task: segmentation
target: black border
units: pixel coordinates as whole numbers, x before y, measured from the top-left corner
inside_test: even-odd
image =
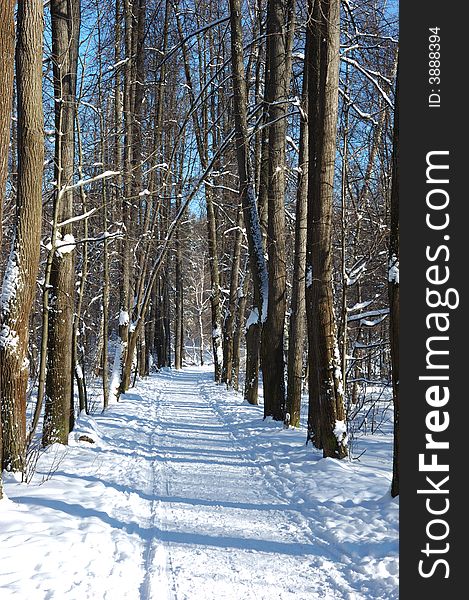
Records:
[[[399,159],[400,183],[400,269],[402,273],[400,328],[400,473],[400,599],[418,598],[446,600],[444,593],[457,591],[464,598],[467,593],[464,575],[466,529],[464,484],[467,477],[465,464],[467,427],[466,405],[469,401],[468,384],[469,364],[466,280],[469,275],[468,263],[469,223],[465,218],[465,208],[469,201],[465,180],[469,170],[469,134],[466,114],[468,103],[465,91],[468,70],[466,65],[465,50],[469,32],[463,10],[464,4],[438,2],[431,0],[424,2],[400,1],[399,81],[400,136]],[[443,542],[433,542],[435,548],[449,542],[449,552],[433,557],[446,559],[449,564],[449,577],[445,579],[446,569],[441,564],[431,577],[424,578],[418,573],[419,561],[424,558],[427,571],[431,561],[421,552],[427,542],[426,525],[433,517],[427,513],[425,503],[427,496],[417,493],[418,489],[430,488],[425,479],[428,474],[419,471],[419,454],[425,451],[426,416],[431,407],[426,403],[425,394],[429,381],[419,381],[419,376],[426,374],[426,341],[430,333],[425,324],[427,314],[433,310],[426,305],[426,270],[430,264],[426,258],[426,245],[437,248],[440,243],[449,245],[450,255],[448,262],[441,260],[438,264],[450,267],[450,279],[446,286],[457,288],[460,300],[459,307],[448,311],[451,324],[448,333],[450,354],[442,360],[449,363],[450,400],[444,410],[449,411],[450,423],[448,430],[434,438],[449,441],[449,450],[439,452],[438,462],[449,462],[448,495],[434,495],[450,499],[450,508],[443,517],[449,524],[449,535]],[[443,187],[450,193],[449,213],[451,222],[444,232],[431,231],[426,225],[426,194],[430,188],[426,181],[426,154],[433,150],[449,150],[449,185]],[[439,27],[441,40],[441,84],[436,86],[429,84],[429,27]],[[440,89],[441,106],[430,108],[427,99],[432,88]],[[434,473],[435,482],[442,479],[443,473]],[[441,239],[447,234],[451,237],[448,241]]]

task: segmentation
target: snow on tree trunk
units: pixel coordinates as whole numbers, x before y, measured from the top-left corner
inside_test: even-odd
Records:
[[[332,229],[334,171],[336,151],[336,136],[338,104],[340,30],[340,0],[316,0],[309,26],[311,38],[311,59],[308,63],[310,69],[309,96],[309,150],[307,271],[311,276],[307,290],[307,302],[309,353],[309,397],[308,436],[323,452],[325,457],[344,458],[347,454],[346,435],[336,435],[336,423],[345,421],[344,401],[340,373],[340,359],[337,348],[336,327],[333,298]]]
[[[62,245],[54,252],[51,273],[50,307],[48,343],[45,411],[42,442],[44,446],[57,443],[68,444],[68,434],[74,424],[72,355],[75,288],[75,258],[74,245]],[[54,203],[59,222],[65,221],[73,217],[73,188],[75,143],[76,85],[80,22],[80,0],[52,0],[50,5],[52,28],[52,49],[54,84],[56,137],[55,142],[55,172],[57,187]],[[58,230],[58,234],[61,241],[71,240],[73,223],[69,222]]]

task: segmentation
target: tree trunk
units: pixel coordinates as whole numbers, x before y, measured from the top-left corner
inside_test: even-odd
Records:
[[[268,292],[268,275],[264,255],[262,236],[254,187],[253,175],[249,157],[247,121],[247,93],[244,75],[243,50],[243,40],[241,22],[241,0],[230,0],[231,44],[233,87],[233,95],[235,126],[235,134],[240,196],[243,209],[243,215],[248,241],[250,264],[254,290],[254,307],[246,335],[247,351],[246,377],[244,395],[245,399],[252,404],[257,404],[258,384],[258,360],[260,328],[264,315]]]
[[[244,328],[245,320],[245,314],[247,302],[247,293],[250,279],[249,275],[249,271],[245,270],[242,284],[240,287],[240,293],[237,303],[233,339],[233,356],[232,379],[232,385],[234,390],[238,391],[239,387],[240,355],[241,340]]]
[[[50,283],[50,307],[47,364],[46,395],[43,435],[43,446],[55,443],[67,444],[69,432],[73,423],[73,390],[72,347],[75,286],[74,267],[75,249],[72,233],[72,223],[58,228],[57,239],[52,241],[53,246],[67,238],[72,244],[56,249],[53,255]],[[80,0],[51,0],[50,6],[52,27],[52,46],[54,81],[56,141],[55,146],[55,173],[57,189],[54,201],[59,222],[73,217],[73,191],[65,189],[73,183],[74,163],[76,97],[76,82],[80,21]]]
[[[237,219],[237,226],[234,244],[230,282],[230,289],[228,303],[225,314],[223,332],[224,336],[223,343],[223,365],[222,382],[226,383],[228,387],[232,387],[233,363],[233,342],[234,326],[236,314],[236,307],[239,289],[239,272],[240,268],[241,246],[243,237],[242,224],[242,209],[239,205]]]
[[[222,336],[221,300],[220,295],[220,276],[218,255],[217,225],[213,200],[213,192],[211,188],[206,185],[205,190],[207,213],[208,249],[211,283],[211,304],[212,326],[212,345],[214,364],[214,379],[218,384],[221,380],[223,359]]]
[[[308,125],[307,121],[308,103],[308,69],[305,67],[303,77],[302,100],[302,110],[300,126],[299,155],[299,170],[296,207],[295,234],[295,254],[292,285],[291,310],[289,334],[287,379],[287,411],[289,415],[289,424],[294,427],[299,427],[302,389],[303,385],[303,362],[305,327],[305,276],[307,215],[308,149]],[[308,57],[309,43],[308,39],[304,55]]]
[[[14,71],[13,65],[14,49],[14,35],[15,31],[14,18],[14,14],[15,0],[6,0],[0,4],[0,88],[2,92],[0,95],[0,253],[2,245],[2,212],[5,187],[8,171],[8,153],[10,135],[11,113]],[[1,465],[3,464],[2,453],[1,391],[0,386],[0,500],[2,496]]]
[[[176,233],[175,246],[175,299],[175,368],[179,371],[182,367],[182,356],[183,334],[183,290],[182,267],[182,250],[179,229]],[[176,210],[180,210],[180,197],[177,193],[176,206]]]
[[[308,438],[313,440],[316,446],[322,448],[325,457],[344,458],[347,454],[345,415],[333,301],[333,267],[332,228],[334,169],[335,163],[338,98],[340,30],[340,0],[315,0],[312,17],[308,26],[311,36],[309,111],[308,239],[307,248],[307,304],[309,351],[309,395]]]
[[[88,243],[84,241],[82,251],[82,261],[79,279],[78,298],[74,318],[72,341],[72,359],[73,371],[77,382],[79,405],[79,412],[85,410],[87,413],[87,403],[86,384],[84,374],[84,339],[79,344],[80,334],[80,324],[82,316],[82,310],[88,274]],[[78,170],[79,178],[83,180],[83,154],[81,132],[78,119],[78,115],[76,115],[77,132],[78,164]],[[86,194],[83,187],[80,188],[81,207],[82,213],[85,214],[87,209]],[[86,241],[88,237],[88,219],[84,219],[83,226],[83,237]],[[69,426],[73,426],[72,420]],[[104,329],[104,320],[102,326]]]
[[[14,14],[15,0],[2,0],[0,7],[0,88],[2,91],[0,95],[0,251],[2,243],[2,218],[3,198],[7,176],[11,118],[12,99],[13,95],[14,61],[14,40],[15,33]]]
[[[389,246],[389,257],[388,288],[390,311],[390,333],[394,414],[394,443],[393,466],[393,476],[391,490],[391,495],[395,498],[399,493],[399,365],[399,78],[399,69],[398,69],[395,99],[392,170],[391,205],[391,224]]]
[[[29,369],[28,355],[29,319],[36,292],[36,283],[39,265],[42,212],[42,178],[44,157],[42,91],[43,0],[20,0],[18,4],[18,37],[16,55],[16,70],[18,101],[18,179],[15,233],[3,283],[2,303],[0,313],[1,326],[0,335],[0,386],[3,432],[3,469],[24,472],[26,459],[26,398]]]
[[[103,411],[108,407],[110,391],[109,386],[109,370],[108,366],[109,354],[109,308],[110,286],[109,261],[109,241],[107,237],[108,221],[108,195],[106,182],[102,179],[101,186],[102,210],[102,225],[105,238],[103,244],[103,268],[102,291],[102,328],[103,332],[102,341],[102,379],[103,401]],[[99,116],[100,135],[99,152],[99,161],[104,169],[105,161],[105,133],[104,110],[101,108]],[[83,264],[79,297],[80,298],[77,309],[77,322],[80,316],[80,310],[83,298],[84,286],[86,280],[88,253],[87,245],[85,241],[83,251]],[[80,369],[75,368],[79,392],[81,410],[83,401],[86,408],[86,389],[83,374],[83,362]],[[103,71],[101,53],[99,53],[98,60],[99,69],[98,78],[98,100],[100,107],[103,107],[104,99],[102,84],[102,77]],[[101,51],[101,12],[99,8],[99,0],[97,0],[98,20],[97,19],[98,50]],[[88,237],[87,219],[85,219],[84,228],[84,238]],[[80,373],[82,374],[80,386]],[[83,392],[79,391],[82,386]],[[116,85],[116,93],[118,89]]]
[[[130,381],[130,372],[126,381],[124,383],[124,374],[128,351],[131,305],[131,281],[130,270],[131,258],[132,214],[132,148],[133,101],[135,89],[132,78],[132,64],[134,59],[132,52],[133,27],[132,10],[130,0],[124,0],[125,60],[123,102],[124,131],[123,182],[124,197],[122,203],[122,210],[124,230],[124,234],[122,243],[120,293],[119,333],[120,342],[121,382],[118,395],[128,389]]]
[[[269,285],[267,317],[262,329],[261,357],[264,397],[264,417],[271,416],[276,420],[283,420],[285,413],[284,336],[286,301],[285,219],[285,144],[287,105],[290,76],[290,66],[291,40],[293,33],[293,0],[269,0],[267,18],[267,43],[266,100],[268,107],[267,119],[268,151],[268,216],[267,241]]]

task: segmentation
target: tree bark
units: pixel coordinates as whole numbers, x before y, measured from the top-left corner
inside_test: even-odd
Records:
[[[303,363],[305,328],[305,289],[306,255],[307,212],[308,172],[308,125],[307,121],[308,105],[308,71],[306,67],[303,74],[302,101],[299,148],[299,171],[296,205],[295,236],[295,253],[292,286],[291,309],[289,333],[287,380],[287,405],[286,409],[289,416],[289,424],[294,427],[299,427],[302,389],[303,385]],[[307,58],[309,49],[309,38],[306,44],[305,55]]]
[[[239,387],[240,355],[240,350],[241,342],[245,321],[245,316],[247,301],[247,293],[250,279],[250,275],[249,271],[245,269],[242,284],[240,287],[240,292],[237,303],[233,339],[233,355],[232,378],[232,385],[234,390],[238,391]]]
[[[249,158],[248,134],[247,125],[247,93],[244,75],[243,50],[243,39],[241,23],[241,0],[230,0],[231,46],[233,85],[233,96],[235,127],[235,135],[239,182],[239,188],[244,220],[248,241],[250,265],[254,290],[254,307],[246,335],[247,353],[246,376],[244,394],[245,399],[252,404],[257,404],[258,384],[258,360],[260,328],[264,315],[268,292],[268,276],[263,249],[261,228],[259,220],[258,209],[254,188],[253,174]]]
[[[333,192],[338,104],[340,29],[340,0],[315,0],[311,19],[308,25],[311,37],[310,83],[309,102],[309,157],[308,202],[307,279],[307,304],[309,351],[309,395],[308,438],[321,448],[325,457],[344,458],[347,454],[344,406],[333,300],[333,262],[332,233]]]
[[[264,417],[271,416],[276,420],[283,420],[285,415],[284,335],[286,300],[285,220],[285,147],[286,121],[291,61],[289,57],[293,32],[293,0],[269,0],[267,18],[267,43],[266,99],[268,110],[267,114],[268,158],[268,216],[267,241],[269,285],[267,317],[262,329],[261,357],[264,397]]]
[[[8,171],[8,150],[9,146],[8,141],[10,137],[11,111],[12,103],[14,70],[13,66],[15,34],[14,15],[15,0],[6,0],[0,4],[0,88],[2,92],[0,95],[0,252],[2,245],[2,216],[3,202]],[[2,496],[1,465],[3,464],[2,455],[1,388],[0,389],[0,500]]]
[[[175,235],[175,314],[175,368],[179,371],[182,367],[183,326],[183,290],[182,267],[182,250],[179,229]],[[178,192],[176,202],[176,210],[180,210],[180,197]]]
[[[394,441],[393,464],[393,476],[390,494],[394,497],[399,494],[399,367],[399,66],[398,68],[395,99],[394,131],[393,136],[392,176],[391,199],[391,224],[389,246],[388,290],[390,311],[390,334],[394,414]]]
[[[15,231],[11,250],[4,278],[0,318],[1,322],[0,339],[0,386],[3,432],[3,469],[24,472],[26,464],[26,398],[29,369],[28,354],[29,326],[30,315],[36,291],[36,283],[39,265],[42,211],[42,178],[44,157],[42,91],[43,1],[39,0],[20,0],[18,4],[18,36],[16,54],[16,69],[18,100],[18,180]]]
[[[87,397],[84,364],[84,338],[79,342],[82,331],[80,328],[80,324],[82,316],[82,311],[88,275],[88,242],[84,241],[82,251],[82,260],[79,279],[78,296],[74,319],[72,339],[72,360],[73,372],[75,376],[78,390],[79,412],[84,411],[88,412],[87,405]],[[76,117],[78,158],[78,170],[79,178],[83,180],[83,151],[80,126],[79,127],[78,114]],[[80,189],[81,209],[84,215],[87,209],[87,202],[85,190],[82,186]],[[83,237],[85,241],[88,237],[88,219],[84,219],[83,224]],[[104,328],[104,311],[102,328]],[[104,334],[101,339],[104,345]],[[69,425],[73,427],[73,420]],[[98,341],[98,349],[100,345]]]
[[[131,277],[130,273],[131,255],[131,239],[133,226],[132,215],[132,153],[133,145],[132,140],[133,110],[135,87],[132,76],[134,58],[132,54],[134,30],[132,7],[130,0],[123,0],[124,20],[125,59],[123,101],[124,135],[123,169],[123,188],[124,196],[122,202],[122,211],[124,230],[124,234],[122,242],[120,294],[119,332],[120,344],[121,380],[118,395],[128,389],[130,382],[130,371],[124,383],[125,366],[127,361],[131,307]]]
[[[0,95],[0,250],[2,243],[2,219],[3,197],[5,190],[7,175],[9,151],[12,99],[13,95],[14,61],[14,51],[15,33],[14,14],[15,0],[3,0],[0,6],[0,88],[2,91]]]
[[[233,368],[233,354],[234,350],[233,345],[234,326],[236,314],[236,307],[239,290],[239,272],[240,268],[241,246],[243,237],[242,224],[242,209],[240,205],[238,209],[236,233],[234,242],[233,255],[231,269],[229,298],[225,314],[223,330],[224,339],[223,340],[223,365],[222,382],[227,384],[228,388],[232,386]]]
[[[73,428],[73,371],[72,366],[73,322],[75,290],[75,247],[72,245],[55,251],[53,255],[50,283],[50,306],[47,365],[45,413],[42,440],[44,446],[56,443],[67,444],[69,431]],[[76,84],[80,23],[80,0],[51,0],[50,6],[52,27],[52,50],[54,81],[56,143],[55,144],[55,174],[57,185],[55,198],[56,212],[60,222],[73,217],[73,191],[65,188],[73,183],[74,165],[76,99]],[[52,245],[68,236],[72,239],[72,223],[58,228],[56,240],[52,240]]]

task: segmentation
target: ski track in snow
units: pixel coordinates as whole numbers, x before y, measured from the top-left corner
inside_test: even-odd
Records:
[[[40,600],[317,600],[390,600],[397,597],[397,541],[384,520],[376,518],[395,508],[377,499],[357,503],[310,498],[304,503],[287,467],[279,468],[241,433],[224,400],[234,397],[212,383],[210,371],[190,367],[181,372],[164,371],[141,382],[116,405],[96,419],[82,416],[68,448],[53,446],[40,459],[32,485],[19,484],[7,476],[5,488],[9,499],[0,502],[0,597]],[[317,462],[335,479],[329,487],[340,485],[339,477],[345,468],[328,459]],[[76,441],[83,432],[95,439],[95,444]],[[40,478],[52,468],[53,476],[39,486]]]

